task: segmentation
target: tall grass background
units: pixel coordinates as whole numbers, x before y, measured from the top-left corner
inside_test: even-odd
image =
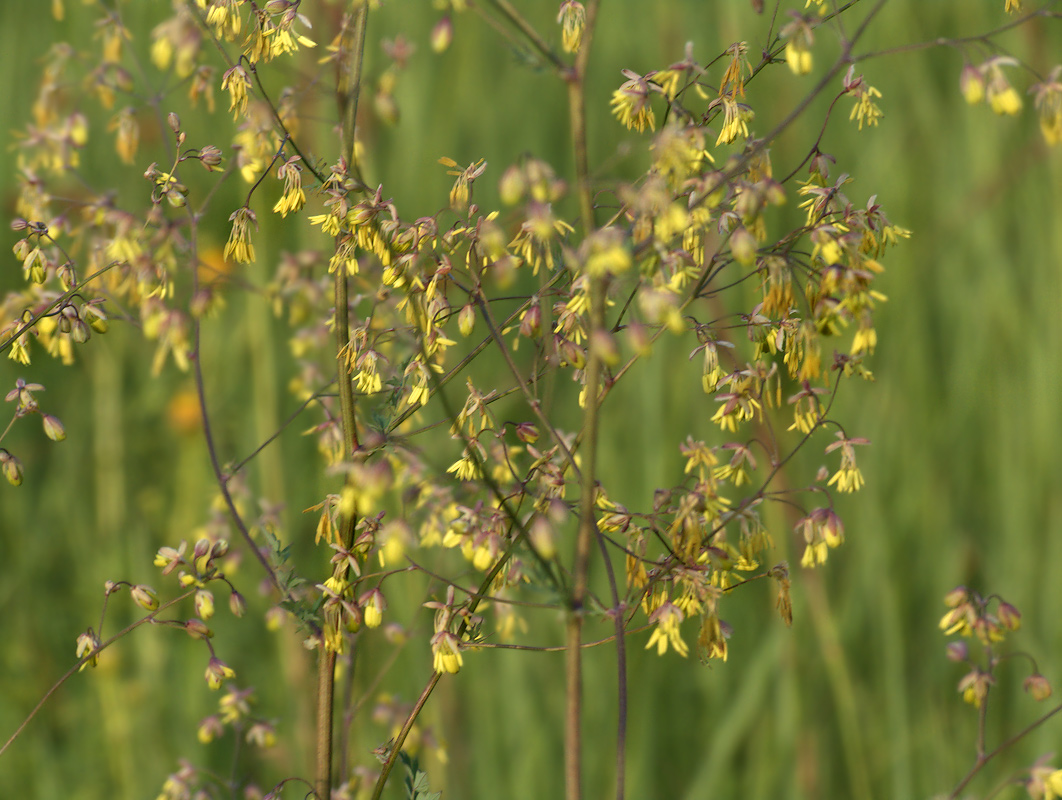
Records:
[[[722,615],[734,625],[730,661],[712,666],[643,652],[645,633],[631,637],[629,792],[631,798],[913,798],[948,790],[974,761],[975,715],[954,690],[961,670],[944,659],[941,597],[958,582],[1001,594],[1025,613],[1020,639],[1053,682],[1062,677],[1062,582],[1055,577],[1062,559],[1062,385],[1061,157],[1043,146],[1030,104],[1016,120],[965,106],[958,90],[959,52],[937,48],[880,57],[860,67],[883,94],[881,125],[856,134],[844,110],[830,121],[823,145],[856,180],[847,190],[855,203],[875,193],[893,221],[915,232],[886,262],[874,385],[844,385],[837,417],[874,444],[859,455],[868,486],[841,504],[849,541],[819,571],[800,571],[788,519],[772,519],[779,556],[794,564],[794,626],[786,630],[773,614],[771,596],[755,588],[727,598]],[[64,419],[70,438],[54,446],[34,426],[19,426],[8,445],[25,462],[25,485],[0,489],[0,734],[6,737],[74,659],[75,637],[96,620],[106,578],[162,584],[150,560],[158,546],[194,537],[216,492],[201,436],[181,425],[180,403],[192,384],[171,368],[155,381],[148,374],[151,349],[134,330],[118,325],[80,349],[76,367],[0,361],[0,386],[20,376],[47,384],[43,407]],[[444,204],[449,180],[435,161],[487,159],[493,179],[476,185],[482,207],[496,205],[494,187],[503,167],[529,151],[565,170],[570,164],[564,89],[551,74],[530,68],[471,13],[456,18],[456,43],[444,56],[431,55],[426,36],[435,18],[426,3],[395,0],[370,18],[369,72],[380,66],[379,37],[402,32],[419,47],[396,89],[402,123],[389,129],[368,116],[369,174],[408,216],[431,213]],[[141,629],[60,691],[0,763],[0,796],[73,799],[153,797],[181,756],[225,770],[229,742],[199,745],[194,730],[218,699],[204,687],[202,648],[169,630]],[[433,786],[453,798],[562,796],[562,654],[490,650],[469,655],[462,673],[445,681],[426,714],[448,742],[450,761],[429,764]],[[637,3],[605,2],[588,85],[592,164],[633,178],[643,165],[635,139],[608,115],[608,99],[626,66],[640,73],[680,60],[687,39],[702,62],[741,38],[758,54],[767,25],[742,2]],[[681,343],[645,362],[605,405],[601,477],[621,502],[643,506],[682,473],[678,446],[688,433],[709,437],[712,409]],[[226,312],[207,324],[204,367],[224,458],[241,459],[298,407],[284,386],[290,361],[283,326],[254,294],[231,291]],[[259,615],[236,621],[218,619],[220,653],[257,692],[257,710],[277,721],[281,742],[262,769],[267,780],[308,769],[311,741],[312,659],[291,629],[268,634]],[[65,23],[53,22],[36,3],[4,3],[0,9],[0,66],[8,79],[0,100],[0,196],[9,212],[14,199],[12,132],[28,122],[40,55],[55,40],[90,48],[86,9],[71,3]],[[281,536],[305,554],[315,523],[300,511],[334,488],[319,476],[314,448],[295,423],[248,470],[248,485],[283,504]],[[856,52],[984,31],[1003,21],[1002,5],[891,0]],[[615,703],[613,650],[602,646],[587,655],[587,797],[610,792]],[[781,67],[750,84],[761,134],[783,118],[811,84]],[[83,155],[85,176],[141,204],[149,191],[138,170],[118,166],[108,137],[98,136]],[[319,240],[261,215],[257,263],[241,277],[258,286],[268,280],[276,250],[315,246]],[[1016,664],[1001,684],[989,718],[990,740],[1039,712],[1017,689],[1024,674]],[[982,794],[1000,777],[1062,744],[1062,723],[1048,723],[970,789]],[[773,152],[776,174],[787,174],[815,140],[826,104],[818,104]],[[1003,38],[1043,72],[1062,49],[1056,27]],[[412,701],[431,665],[411,643],[390,674],[388,689]],[[169,4],[123,4],[137,56],[146,63],[147,31]],[[234,578],[259,610],[257,566],[249,560]],[[550,32],[555,3],[524,3],[529,18]],[[824,461],[819,438],[793,470],[807,474]],[[821,67],[838,51],[830,33],[822,31],[815,55]],[[354,682],[363,691],[385,654],[370,654]],[[357,740],[363,753],[387,739],[383,727]],[[13,257],[0,275],[5,290],[21,280]],[[533,629],[542,641],[561,641],[547,618]],[[222,245],[236,188],[214,231]],[[107,628],[116,631],[127,611],[119,601]],[[333,155],[326,140],[310,146]]]

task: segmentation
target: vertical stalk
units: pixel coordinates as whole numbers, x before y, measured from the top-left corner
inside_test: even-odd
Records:
[[[594,344],[594,333],[604,324],[605,276],[591,277],[590,344],[586,368],[585,416],[583,425],[585,465],[582,475],[579,521],[573,570],[573,579],[566,639],[565,787],[567,800],[579,800],[582,795],[581,722],[582,675],[581,651],[584,604],[588,588],[589,558],[596,531],[594,504],[599,418],[599,387],[601,372],[601,357]],[[585,103],[585,78],[599,1],[589,0],[583,39],[573,66],[567,75],[571,131],[575,161],[577,198],[584,237],[589,237],[595,229],[587,147]]]
[[[345,459],[350,460],[359,446],[356,425],[356,408],[348,367],[349,347],[349,317],[348,278],[345,268],[341,266],[335,270],[334,290],[337,381]],[[346,63],[347,72],[339,77],[339,105],[343,116],[342,153],[347,162],[349,175],[357,175],[355,141],[356,117],[360,92],[368,7],[367,3],[354,1],[353,31],[348,40],[349,46]],[[318,662],[317,703],[316,770],[315,790],[319,800],[329,800],[331,795],[333,754],[335,654],[326,648],[322,636]],[[348,549],[353,543],[356,516],[352,514],[340,520],[340,539]]]

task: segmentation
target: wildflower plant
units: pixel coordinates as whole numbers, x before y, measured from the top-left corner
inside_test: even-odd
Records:
[[[858,51],[882,4],[812,2],[763,17],[750,42],[692,42],[671,64],[624,69],[608,102],[585,92],[601,3],[560,2],[554,31],[540,32],[508,2],[436,1],[429,49],[441,53],[481,16],[567,88],[573,168],[570,176],[531,153],[498,168],[473,154],[431,154],[453,183],[430,216],[412,217],[393,199],[366,125],[400,123],[397,87],[414,49],[405,38],[386,39],[387,67],[369,75],[364,59],[379,1],[305,5],[297,0],[174,0],[171,14],[150,31],[149,65],[129,53],[124,3],[89,3],[99,14],[99,49],[82,53],[58,43],[46,55],[32,118],[18,144],[19,191],[13,228],[25,283],[0,305],[0,349],[26,370],[43,354],[70,363],[81,346],[119,324],[138,328],[155,348],[148,373],[190,372],[218,495],[202,537],[161,546],[154,561],[170,591],[108,581],[105,598],[125,588],[146,614],[138,623],[176,627],[204,644],[206,685],[225,692],[217,713],[202,721],[197,738],[210,744],[231,727],[244,741],[265,749],[285,734],[271,718],[254,716],[251,687],[238,688],[239,656],[211,638],[216,590],[223,589],[237,618],[248,609],[226,566],[237,550],[256,560],[268,588],[271,621],[290,618],[318,662],[316,686],[296,687],[317,705],[316,764],[265,794],[278,798],[290,782],[320,797],[380,796],[397,760],[405,764],[409,796],[431,796],[411,743],[442,753],[439,737],[419,718],[435,687],[496,647],[560,648],[566,656],[565,777],[568,798],[581,797],[583,651],[591,625],[615,648],[618,695],[626,698],[628,644],[709,662],[729,659],[728,596],[771,584],[783,622],[792,622],[791,569],[773,547],[789,530],[772,525],[769,506],[790,517],[803,568],[822,566],[846,536],[834,499],[864,486],[858,449],[867,444],[832,413],[839,392],[861,391],[878,338],[873,313],[887,299],[879,286],[891,250],[912,235],[828,151],[835,135],[872,135],[889,102],[871,82],[875,54]],[[283,523],[215,433],[210,396],[224,376],[203,374],[203,339],[238,285],[289,323],[297,422],[316,440],[323,493],[300,522]],[[685,348],[712,434],[671,444],[683,480],[657,489],[650,507],[628,509],[601,477],[602,406],[668,341]],[[382,694],[375,715],[392,729],[371,760],[333,740],[336,670],[353,669],[361,654],[397,641],[424,665],[425,685],[414,705]],[[1010,116],[1022,110],[1013,72],[1036,73],[993,45],[992,33],[955,44],[971,59],[956,70],[964,98]],[[113,137],[115,155],[143,182],[135,203],[71,180],[89,136]],[[607,175],[588,146],[586,119],[610,114],[648,161],[637,178]],[[820,96],[829,100],[820,135],[796,162],[777,163],[771,149]],[[1058,68],[1030,82],[1045,140],[1060,141]],[[41,413],[46,436],[60,442],[65,428],[36,405],[43,386],[20,379],[7,396],[15,418]],[[800,98],[784,118],[772,118],[760,75],[786,65]],[[548,643],[518,640],[541,606],[564,612],[563,633]],[[184,797],[213,780],[188,761],[164,782],[160,798]],[[105,658],[101,623],[77,637],[78,669]],[[296,226],[313,248],[280,253],[268,237],[277,225]],[[796,451],[818,447],[826,464],[811,476],[796,475]],[[426,596],[412,619],[392,616],[411,585]],[[626,717],[617,721],[617,796],[623,797]],[[9,483],[30,479],[13,453],[0,450]],[[211,266],[207,244],[224,222],[223,267]],[[264,284],[228,275],[253,262],[270,271]],[[841,56],[823,66],[817,52],[823,40],[841,43]],[[315,556],[295,558],[290,543],[313,539]],[[161,615],[182,604],[195,612],[184,620]],[[315,103],[323,93],[335,104],[322,118]],[[204,112],[215,121],[209,126],[182,122]],[[967,690],[982,698],[986,681],[974,678]],[[1046,10],[1007,25],[1047,21]],[[88,94],[76,104],[67,89],[84,86]]]
[[[1041,672],[1037,661],[1027,652],[1011,649],[1007,645],[1012,635],[1021,628],[1022,616],[1018,609],[997,595],[983,595],[965,586],[958,586],[943,598],[948,611],[940,620],[939,627],[947,637],[959,636],[948,643],[946,650],[947,658],[967,670],[958,681],[958,689],[964,701],[977,711],[974,764],[946,797],[959,798],[972,781],[981,774],[986,766],[1062,711],[1062,705],[1056,705],[994,746],[988,742],[987,725],[990,699],[995,691],[1002,673],[1011,678],[1004,666],[1015,662],[1027,664],[1028,672],[1022,683],[1023,690],[1034,700],[1041,703],[1052,697],[1052,684]],[[1030,767],[1007,777],[989,796],[997,794],[1006,786],[1021,785],[1033,800],[1062,797],[1062,770],[1053,766],[1054,755],[1049,753],[1042,756]]]

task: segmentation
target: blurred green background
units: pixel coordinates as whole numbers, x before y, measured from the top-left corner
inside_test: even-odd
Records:
[[[787,526],[773,529],[781,554],[794,564],[794,626],[788,631],[775,618],[769,593],[756,588],[728,597],[722,615],[735,626],[730,661],[711,666],[642,651],[648,633],[630,637],[629,798],[913,798],[949,791],[974,761],[975,715],[954,690],[962,670],[945,660],[941,597],[958,582],[1001,594],[1025,613],[1020,639],[1052,682],[1062,677],[1062,584],[1053,574],[1062,554],[1059,351],[1062,344],[1061,162],[1042,142],[1030,101],[1016,120],[964,105],[958,87],[962,50],[932,48],[876,58],[860,67],[883,95],[881,125],[857,134],[842,101],[821,145],[857,180],[847,190],[857,206],[875,193],[891,219],[915,234],[886,258],[874,385],[844,385],[837,414],[849,432],[873,440],[859,457],[868,486],[841,504],[849,541],[817,572],[802,571]],[[156,547],[196,536],[215,493],[201,436],[182,431],[172,399],[191,385],[171,368],[155,381],[147,374],[152,347],[117,325],[82,349],[69,371],[39,359],[29,368],[0,361],[0,386],[20,376],[48,385],[41,404],[67,424],[68,441],[49,444],[35,425],[19,425],[4,444],[25,462],[25,485],[0,489],[0,611],[6,645],[0,652],[0,737],[5,739],[73,660],[76,636],[97,620],[104,579],[125,579],[165,586],[150,562]],[[491,208],[500,170],[528,152],[569,173],[565,90],[549,72],[528,66],[473,13],[457,17],[455,45],[443,56],[431,54],[426,36],[437,17],[424,3],[395,0],[371,18],[368,71],[383,69],[379,39],[403,34],[418,47],[395,88],[402,122],[391,129],[366,116],[370,181],[381,181],[407,218],[443,206],[450,180],[435,161],[488,159],[490,169],[476,200]],[[203,681],[204,650],[172,631],[143,629],[61,689],[0,762],[0,797],[64,798],[153,797],[181,757],[225,771],[231,741],[198,745],[195,725],[216,706]],[[451,752],[449,765],[429,762],[432,784],[450,798],[550,798],[562,795],[562,655],[491,651],[470,655],[457,678],[444,681],[427,714]],[[591,158],[603,174],[634,177],[645,156],[622,154],[636,140],[608,115],[608,101],[624,67],[643,73],[681,59],[687,39],[702,63],[736,40],[747,40],[755,63],[768,25],[743,2],[624,2],[604,3],[589,86]],[[602,477],[615,497],[633,507],[649,505],[654,488],[680,478],[679,444],[688,433],[708,437],[713,410],[682,346],[642,365],[606,406]],[[204,364],[225,459],[244,457],[298,407],[285,388],[290,362],[284,328],[259,300],[232,292],[225,314],[208,324]],[[219,612],[219,651],[258,692],[258,712],[277,721],[280,737],[262,780],[309,770],[313,664],[291,629],[267,635],[259,614],[235,623]],[[3,3],[0,60],[9,81],[0,99],[2,200],[10,214],[15,190],[11,133],[29,121],[40,56],[52,41],[67,40],[89,50],[90,9],[72,3],[65,23],[54,23],[36,3]],[[251,487],[285,504],[280,535],[301,545],[312,536],[313,521],[299,513],[335,487],[320,477],[314,448],[296,423],[248,469]],[[979,33],[1005,22],[1001,3],[890,1],[855,52]],[[587,798],[610,795],[615,710],[613,652],[601,647],[588,653]],[[109,135],[99,131],[82,156],[86,178],[118,188],[123,201],[142,202],[148,190],[139,173],[156,155],[145,140],[136,169],[118,166]],[[783,118],[812,83],[779,66],[748,87],[761,135]],[[1033,718],[1040,708],[1020,692],[1024,663],[1004,664],[989,719],[990,744]],[[251,283],[265,283],[275,250],[315,246],[317,237],[269,219],[264,207]],[[1061,723],[1048,723],[970,787],[976,796],[1062,741]],[[1011,31],[1000,39],[1043,74],[1062,44],[1057,25]],[[789,173],[817,136],[825,104],[817,103],[802,124],[773,149],[776,176]],[[137,59],[146,62],[146,31],[166,13],[168,3],[121,5]],[[411,702],[431,669],[426,651],[390,674],[388,688]],[[523,2],[528,17],[556,41],[555,3]],[[800,483],[822,463],[825,438],[814,441],[792,472]],[[257,566],[248,562],[234,578],[259,611]],[[815,53],[820,71],[837,51],[836,35],[823,29]],[[112,634],[130,611],[119,600],[107,622]],[[16,287],[21,272],[12,258],[0,288]],[[365,733],[363,753],[387,737]],[[326,133],[311,146],[331,157]],[[228,151],[227,132],[213,142]],[[535,632],[551,636],[548,619]]]

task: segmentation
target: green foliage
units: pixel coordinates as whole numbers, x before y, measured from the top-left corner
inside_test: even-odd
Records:
[[[404,781],[406,792],[406,797],[410,800],[438,800],[441,796],[441,792],[430,792],[429,782],[427,774],[421,770],[417,759],[404,751],[399,753],[399,759],[407,773]]]

